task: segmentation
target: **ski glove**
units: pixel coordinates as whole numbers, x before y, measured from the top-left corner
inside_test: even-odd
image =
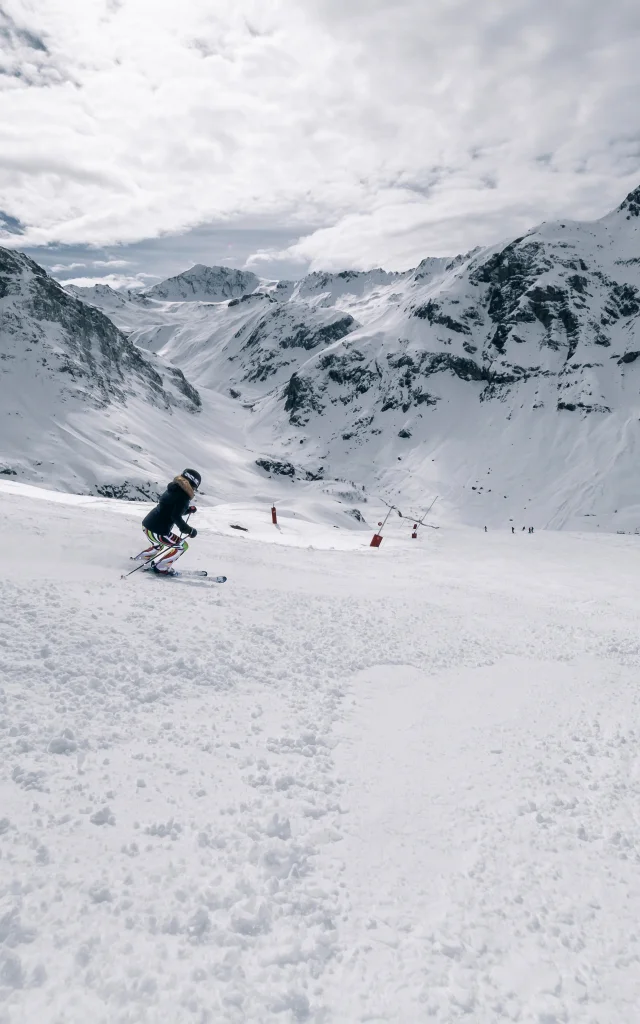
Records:
[[[198,512],[196,506],[192,505],[188,507],[188,513],[191,514]]]
[[[189,535],[192,539],[196,537],[197,536],[197,532],[196,528],[192,527],[190,529]]]

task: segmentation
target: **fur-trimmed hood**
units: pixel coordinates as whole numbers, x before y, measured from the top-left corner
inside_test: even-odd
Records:
[[[193,487],[189,481],[182,475],[179,475],[174,478],[173,482],[180,486],[188,496],[191,500],[193,498],[195,492]]]

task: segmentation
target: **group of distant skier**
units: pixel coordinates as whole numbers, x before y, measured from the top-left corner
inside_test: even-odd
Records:
[[[523,533],[526,529],[529,534],[534,534],[534,527],[528,527],[522,526],[522,531]],[[515,535],[515,527],[511,526],[511,533]],[[484,532],[487,533],[488,529],[486,525],[484,527]]]

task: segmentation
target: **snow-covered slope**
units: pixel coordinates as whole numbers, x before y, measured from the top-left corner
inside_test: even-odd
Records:
[[[130,290],[118,291],[106,284],[96,284],[91,286],[66,285],[65,291],[82,301],[106,311],[112,311],[125,306],[128,301],[135,301],[139,294]]]
[[[199,532],[183,562],[229,575],[224,588],[200,581],[157,580],[140,572],[121,582],[140,541],[140,506],[0,484],[4,535],[0,613],[0,1014],[3,1024],[361,1024],[503,1024],[635,1024],[640,1003],[638,687],[639,554],[635,537],[439,530],[413,541],[399,519],[377,552],[366,547],[368,536],[335,531],[329,521],[283,518],[278,531],[260,507],[197,513]],[[248,533],[230,529],[240,514]]]
[[[164,347],[145,332],[146,350],[124,335],[96,306],[99,302],[114,318],[132,309],[144,317],[168,304],[134,294],[121,295],[102,285],[92,290],[93,305],[83,302],[77,288],[69,295],[37,265],[21,254],[0,249],[0,474],[75,492],[146,498],[157,495],[186,463],[198,467],[204,477],[203,501],[252,498],[269,507],[272,501],[290,495],[292,476],[270,477],[264,446],[247,438],[247,410],[230,395],[208,388],[197,391],[177,366],[160,359],[148,349]],[[246,328],[246,306],[269,306],[275,339],[293,330],[297,344],[306,351],[340,336],[353,325],[352,317],[326,309],[313,316],[303,304],[297,313],[293,304],[283,308],[264,294],[235,301],[243,311],[237,327]],[[358,516],[344,516],[354,504],[349,493],[328,498],[312,481],[324,474],[306,469],[301,473],[312,508],[322,499],[333,508],[328,514],[347,529],[358,530]],[[234,351],[259,349],[262,354],[254,372],[261,376],[267,355],[257,317],[254,337],[236,341]],[[201,311],[227,311],[227,304],[182,303],[169,304],[169,309]],[[206,376],[201,361],[195,360],[202,378]],[[279,381],[289,377],[280,367]],[[214,370],[208,383],[218,384]]]
[[[382,271],[311,274],[299,282],[262,283],[229,302],[169,302],[133,297],[120,304],[93,298],[134,341],[182,368],[196,384],[233,397],[251,412],[246,422],[247,446],[267,452],[282,463],[315,472],[321,461],[327,474],[354,480],[373,492],[417,502],[438,492],[445,514],[480,525],[514,523],[629,528],[640,524],[640,488],[635,485],[636,448],[640,440],[640,252],[640,188],[608,216],[593,224],[565,221],[544,224],[509,244],[476,250],[453,259],[425,259],[415,270],[397,275]]]
[[[69,295],[36,264],[22,254],[0,249],[0,473],[10,476],[24,476],[82,490],[91,485],[111,493],[127,493],[126,475],[141,448],[143,432],[169,432],[163,425],[195,419],[201,408],[200,396],[176,366],[169,366],[132,344],[102,312]],[[138,479],[140,494],[155,492]],[[143,431],[135,430],[141,420],[146,423]],[[135,495],[137,484],[129,489]]]

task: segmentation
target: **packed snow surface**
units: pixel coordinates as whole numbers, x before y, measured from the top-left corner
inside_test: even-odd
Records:
[[[638,538],[628,536],[441,528],[411,539],[406,521],[391,517],[381,549],[369,549],[370,530],[342,528],[304,504],[284,506],[274,528],[267,504],[203,508],[195,518],[200,531],[182,565],[228,575],[224,587],[202,580],[159,580],[141,572],[121,581],[141,543],[142,505],[50,492],[8,481],[0,484],[4,541],[0,598],[0,1021],[4,1024],[233,1024],[474,1022],[629,1024],[640,1019],[640,775],[638,707]]]

